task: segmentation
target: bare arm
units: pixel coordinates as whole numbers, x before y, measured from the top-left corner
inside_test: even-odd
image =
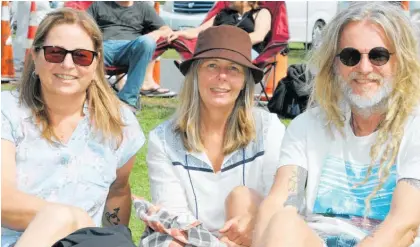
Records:
[[[253,246],[258,247],[263,241],[262,237],[270,220],[277,211],[283,208],[293,208],[295,213],[301,213],[305,207],[305,186],[307,178],[307,171],[302,167],[295,165],[287,165],[280,167],[277,171],[276,178],[269,194],[262,203],[259,210],[256,223],[256,226],[253,238]]]
[[[15,158],[16,154],[16,150],[15,146],[12,142],[2,139],[1,144],[2,144],[1,151],[2,154],[1,159],[1,216],[2,226],[15,230],[21,231],[25,230],[34,217],[42,208],[51,203],[32,195],[27,194],[22,192],[17,189],[16,176],[16,162]]]
[[[133,166],[135,162],[135,156],[133,156],[126,164],[117,170],[117,177],[111,186],[109,192],[102,221],[104,226],[108,226],[122,224],[128,226],[130,218],[131,210],[131,192],[129,182],[129,176]]]
[[[158,29],[154,31],[147,33],[146,35],[150,37],[156,42],[161,38],[165,38],[165,39],[169,37],[173,34],[173,30],[169,27],[167,26],[163,26]]]
[[[175,31],[171,37],[169,37],[169,41],[172,41],[178,38],[179,37],[183,37],[187,39],[192,39],[197,38],[199,33],[203,31],[212,26],[214,22],[215,16],[213,17],[198,27],[185,30]]]
[[[413,243],[420,225],[420,180],[416,179],[401,179],[398,183],[394,192],[393,195],[391,207],[389,214],[374,233],[365,238],[357,247],[374,247],[378,246],[383,247],[408,247]]]
[[[157,32],[159,35],[159,37],[165,38],[169,36],[169,35],[173,33],[173,30],[168,26],[163,26],[158,29],[152,32]]]
[[[266,9],[262,8],[257,14],[257,18],[255,21],[255,25],[254,32],[253,32],[249,34],[251,39],[252,44],[257,44],[263,41],[266,36],[270,30],[271,28],[271,16],[270,12]]]

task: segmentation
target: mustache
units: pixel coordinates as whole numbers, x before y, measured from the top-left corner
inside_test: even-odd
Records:
[[[382,83],[384,81],[384,77],[376,73],[372,72],[366,75],[362,74],[358,72],[351,72],[349,76],[349,80],[373,80],[378,81]]]

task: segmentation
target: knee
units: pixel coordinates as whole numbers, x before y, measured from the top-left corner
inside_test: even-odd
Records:
[[[154,52],[157,46],[155,41],[150,37],[146,35],[144,35],[137,38],[136,38],[134,47],[135,47],[136,50],[142,50],[148,52]]]
[[[226,210],[229,210],[229,208],[247,208],[252,211],[255,211],[262,200],[262,198],[257,191],[254,190],[245,186],[237,186],[229,193],[225,201],[225,206]]]
[[[62,205],[58,205],[54,204],[55,205],[49,205],[43,208],[39,213],[40,214],[48,215],[51,219],[58,223],[63,224],[69,224],[73,225],[75,221],[75,219],[73,213],[73,208],[69,206]]]
[[[277,231],[275,232],[279,231],[284,233],[288,232],[288,234],[291,233],[297,232],[297,229],[298,230],[302,220],[299,215],[298,215],[294,212],[292,212],[288,209],[282,209],[275,213],[272,217],[270,221],[269,220],[268,228]]]
[[[229,193],[227,198],[226,201],[236,200],[238,199],[242,199],[251,196],[253,192],[252,189],[249,188],[245,186],[237,186]]]

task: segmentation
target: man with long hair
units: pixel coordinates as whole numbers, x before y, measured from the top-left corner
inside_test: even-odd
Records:
[[[359,246],[419,246],[418,230],[420,222],[420,66],[415,32],[408,18],[398,6],[384,2],[358,2],[338,14],[325,29],[319,44],[310,56],[309,67],[315,76],[308,110],[293,120],[287,130],[282,144],[279,167],[273,187],[259,210],[253,246]]]

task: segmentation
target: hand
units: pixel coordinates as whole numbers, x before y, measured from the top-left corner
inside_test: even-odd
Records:
[[[182,35],[182,31],[175,31],[177,32],[172,32],[167,38],[167,42],[169,43],[173,41],[174,39],[175,41],[178,37],[182,36],[181,33]]]
[[[238,216],[227,221],[223,227],[219,231],[222,235],[222,237],[227,237],[231,241],[242,246],[251,246],[252,240],[252,236],[255,224],[255,219],[253,215],[248,214],[244,215]]]
[[[140,197],[133,194],[132,193],[131,198],[133,201],[136,200],[144,200],[144,197]]]
[[[173,32],[168,38],[168,42],[170,42],[177,39],[179,37],[183,37],[187,39],[193,39],[197,37],[192,29],[188,29],[190,30],[184,30]]]
[[[150,221],[145,221],[146,224],[155,231],[157,232],[166,233],[164,225],[160,222]],[[150,216],[154,214],[158,213],[161,208],[160,206],[154,205],[150,207],[149,208],[147,214]]]
[[[228,237],[224,236],[223,235],[220,239],[220,241],[224,243],[229,247],[247,247],[242,245],[236,244],[236,243],[229,240]]]
[[[145,35],[151,37],[157,44],[157,42],[161,36],[160,32],[156,31],[155,31],[148,33]]]

